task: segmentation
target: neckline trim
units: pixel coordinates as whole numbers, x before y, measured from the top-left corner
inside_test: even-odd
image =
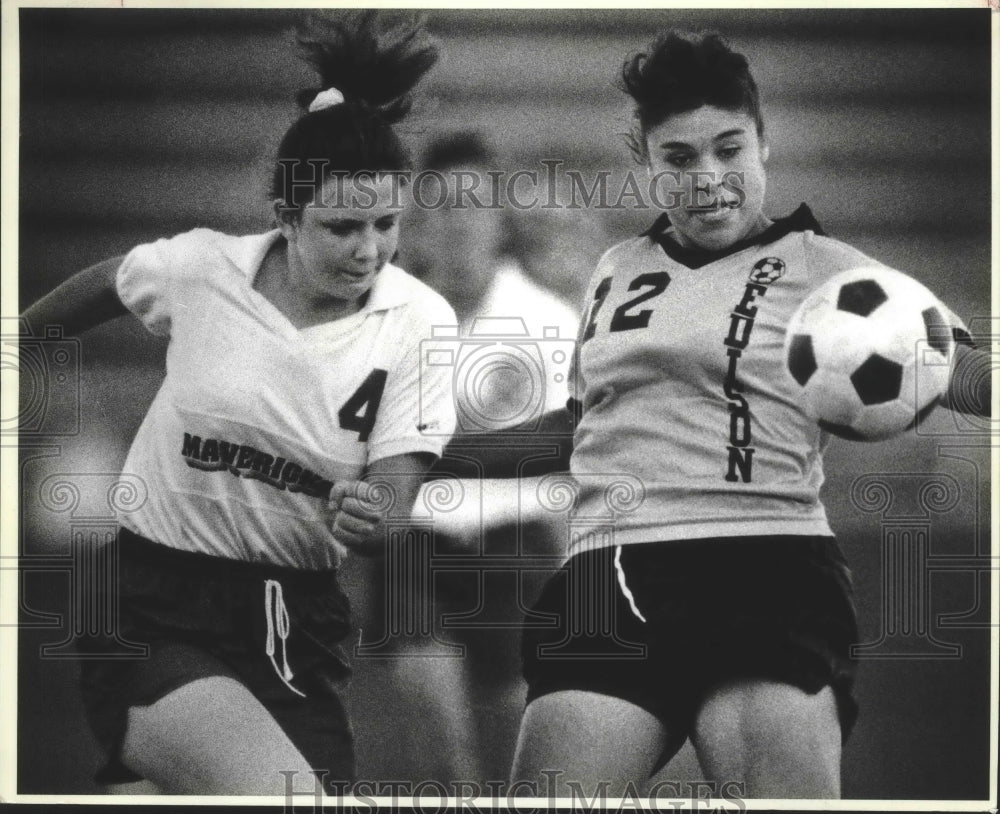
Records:
[[[752,237],[741,240],[722,250],[712,250],[684,247],[665,232],[671,225],[668,212],[661,214],[647,230],[641,233],[640,237],[647,237],[656,244],[672,259],[689,268],[696,269],[755,246],[762,246],[775,242],[793,232],[811,231],[821,236],[826,234],[807,205],[803,202],[794,212],[785,217],[777,219],[762,232]]]

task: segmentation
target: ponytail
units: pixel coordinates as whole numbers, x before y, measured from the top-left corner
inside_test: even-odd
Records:
[[[438,49],[426,34],[422,20],[410,18],[384,19],[372,10],[350,13],[314,13],[305,19],[296,34],[302,57],[315,69],[320,85],[300,91],[296,98],[303,114],[288,130],[279,147],[272,185],[272,197],[289,209],[297,210],[315,198],[323,181],[330,174],[356,175],[409,170],[411,157],[392,126],[404,119],[412,107],[411,91],[438,60]]]

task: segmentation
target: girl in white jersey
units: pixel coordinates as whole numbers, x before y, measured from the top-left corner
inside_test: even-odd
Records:
[[[148,495],[140,508],[120,517],[118,603],[120,623],[113,636],[95,637],[81,644],[82,689],[89,720],[111,759],[98,778],[111,786],[141,779],[167,793],[283,795],[290,788],[311,793],[317,780],[328,790],[354,779],[353,737],[337,689],[351,671],[337,642],[349,631],[349,607],[335,580],[337,566],[348,550],[380,554],[391,518],[406,522],[422,477],[455,423],[447,373],[420,372],[420,344],[435,324],[455,324],[454,313],[441,297],[393,264],[402,205],[397,173],[408,169],[408,156],[393,127],[409,110],[409,92],[436,61],[437,52],[417,23],[382,29],[372,12],[348,18],[313,17],[298,35],[305,56],[319,73],[320,87],[301,93],[302,112],[279,146],[273,185],[278,228],[265,234],[238,238],[201,229],[143,246],[78,274],[23,314],[33,326],[59,325],[74,333],[129,311],[169,340],[166,378],[135,439],[124,469],[144,482]],[[148,646],[145,659],[99,658],[114,648],[111,639]]]
[[[528,694],[512,776],[569,797],[571,780],[591,796],[603,780],[611,794],[642,783],[690,737],[714,793],[756,798],[838,798],[841,745],[856,716],[850,646],[857,636],[850,575],[819,502],[825,434],[799,410],[782,370],[783,327],[806,294],[838,271],[875,262],[850,247],[824,236],[806,207],[774,222],[763,213],[767,148],[757,90],[745,59],[712,35],[690,39],[670,33],[624,64],[623,84],[637,105],[632,149],[659,182],[658,197],[668,211],[647,232],[608,251],[592,277],[578,348],[578,419],[570,468],[579,488],[569,562],[544,588],[522,642]],[[990,404],[987,392],[964,403]]]

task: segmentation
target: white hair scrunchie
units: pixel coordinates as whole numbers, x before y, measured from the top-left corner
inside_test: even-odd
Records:
[[[311,113],[344,103],[345,98],[341,91],[334,87],[319,92],[309,106],[308,111]]]

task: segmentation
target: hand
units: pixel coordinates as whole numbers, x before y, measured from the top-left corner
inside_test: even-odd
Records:
[[[329,507],[333,511],[332,532],[336,539],[351,550],[364,556],[380,556],[383,552],[383,514],[370,499],[370,486],[362,481],[337,481],[331,489],[329,496]]]

